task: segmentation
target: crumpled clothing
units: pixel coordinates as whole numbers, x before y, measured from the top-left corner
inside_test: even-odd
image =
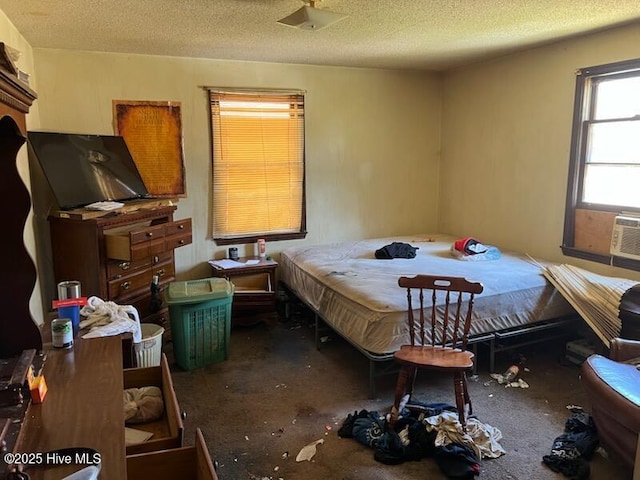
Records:
[[[459,260],[468,261],[487,261],[496,260],[501,258],[501,252],[498,247],[492,246],[483,246],[487,249],[480,253],[470,254],[457,250],[453,244],[450,249],[451,256]]]
[[[502,438],[502,434],[500,430],[487,424],[484,424],[475,418],[472,417],[467,419],[467,432],[465,433],[456,413],[446,411],[437,416],[428,417],[423,420],[428,431],[433,430],[437,431],[435,442],[436,446],[447,445],[451,443],[456,443],[469,446],[474,452],[477,458],[481,461],[483,457],[496,458],[506,453],[506,452],[499,442]]]
[[[566,421],[564,433],[556,438],[553,443],[550,454],[543,456],[543,463],[552,470],[560,473],[573,480],[587,480],[590,475],[590,466],[587,461],[593,454],[599,445],[599,441],[595,424],[590,416],[581,410],[573,408],[571,417]]]
[[[383,436],[386,430],[386,418],[374,410],[364,417],[356,418],[353,423],[352,432],[353,438],[355,439],[364,445],[374,448],[379,439]]]
[[[446,475],[448,479],[452,479],[467,480],[472,479],[480,474],[481,467],[472,449],[467,446],[454,443],[451,443],[437,448],[435,455],[435,460],[442,472]]]
[[[487,251],[487,247],[478,240],[472,237],[465,237],[455,241],[452,246],[456,250],[460,252],[468,255],[472,255],[484,253]]]
[[[158,419],[164,414],[164,405],[162,392],[158,386],[145,386],[125,389],[123,393],[124,407],[124,414],[125,424],[130,424],[150,422]]]
[[[338,431],[338,436],[342,438],[353,438],[353,428],[355,420],[359,418],[365,418],[369,415],[369,411],[363,408],[360,412],[356,411],[352,414],[348,414],[347,418],[343,422],[341,426]]]
[[[82,338],[92,338],[116,335],[123,333],[132,333],[134,343],[138,343],[142,341],[142,335],[138,311],[133,305],[119,305],[111,301],[104,301],[97,296],[88,297],[87,304],[80,310],[80,314],[87,319],[80,321],[80,329],[90,328],[90,331],[82,336]]]
[[[403,242],[393,242],[375,251],[375,259],[382,259],[405,258],[409,259],[416,257],[416,252],[419,248]]]

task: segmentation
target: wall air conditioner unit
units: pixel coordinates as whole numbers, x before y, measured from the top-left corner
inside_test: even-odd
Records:
[[[615,256],[633,259],[640,260],[640,217],[626,216],[616,216],[615,218],[610,247],[610,254]]]

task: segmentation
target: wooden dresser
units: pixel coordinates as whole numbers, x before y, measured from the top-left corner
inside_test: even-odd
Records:
[[[192,243],[192,232],[191,219],[173,221],[173,216],[176,206],[160,206],[141,209],[127,213],[113,213],[95,218],[83,219],[49,216],[55,283],[74,279],[80,281],[82,296],[94,296],[123,305],[132,305],[137,308],[142,322],[153,322],[161,325],[166,329],[165,340],[170,338],[170,325],[167,307],[155,310],[151,296],[151,284],[154,276],[158,276],[160,288],[175,280],[174,249]]]

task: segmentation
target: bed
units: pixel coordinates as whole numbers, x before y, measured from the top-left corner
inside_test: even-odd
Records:
[[[456,237],[440,234],[380,238],[315,246],[290,247],[281,252],[278,276],[286,288],[315,313],[317,343],[321,326],[325,324],[361,351],[369,360],[370,395],[375,397],[375,377],[386,373],[376,370],[376,364],[393,359],[393,354],[402,344],[409,343],[406,321],[406,292],[397,285],[398,277],[423,273],[459,276],[484,283],[484,291],[475,299],[470,339],[472,345],[487,343],[490,349],[490,372],[494,367],[494,356],[500,349],[506,338],[533,332],[560,328],[576,320],[575,310],[543,276],[540,265],[545,263],[522,254],[503,250],[499,259],[486,261],[466,261],[452,257],[450,249]],[[393,242],[404,242],[418,248],[415,258],[375,259],[375,251]]]

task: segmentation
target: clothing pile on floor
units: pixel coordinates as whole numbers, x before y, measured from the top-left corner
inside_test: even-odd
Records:
[[[543,456],[543,463],[555,472],[561,473],[572,480],[587,480],[590,475],[590,466],[588,462],[592,457],[599,445],[599,441],[596,428],[592,418],[581,409],[575,408],[566,423],[564,433],[556,438],[553,443],[550,454]]]
[[[502,435],[498,429],[481,423],[474,417],[468,418],[466,433],[458,420],[456,408],[446,404],[407,403],[401,410],[401,414],[393,429],[389,427],[386,416],[374,411],[361,410],[348,415],[338,432],[341,438],[353,438],[364,445],[373,449],[375,460],[390,465],[432,457],[446,476],[452,479],[472,479],[480,473],[480,461],[485,457],[494,458],[506,453],[499,443]]]

